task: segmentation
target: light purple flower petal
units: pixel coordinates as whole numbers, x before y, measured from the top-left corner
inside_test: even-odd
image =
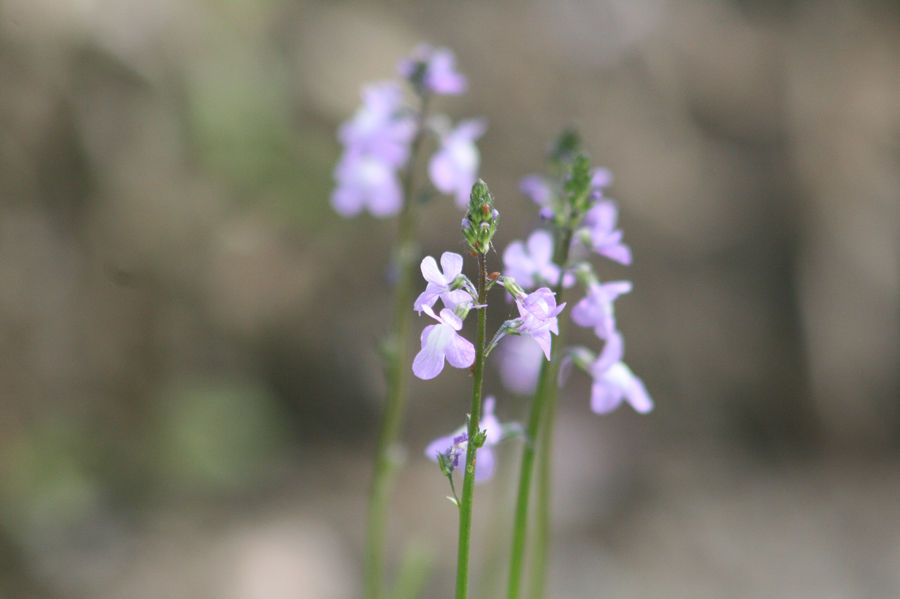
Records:
[[[429,162],[428,172],[433,184],[442,193],[454,195],[458,206],[464,208],[467,204],[471,189],[476,179],[480,160],[480,155],[474,140],[485,132],[486,125],[483,120],[474,119],[461,122],[456,128],[442,137],[440,149],[433,156]]]
[[[461,274],[463,266],[463,257],[459,254],[451,252],[443,252],[441,258],[441,264],[443,271],[443,276],[445,284],[450,284],[457,276]]]
[[[422,261],[420,265],[420,269],[424,279],[428,282],[438,285],[443,285],[446,283],[443,275],[437,265],[437,261],[431,256],[426,256]]]
[[[615,281],[602,284],[594,283],[589,286],[587,295],[578,302],[572,309],[572,320],[578,325],[584,327],[593,327],[598,337],[604,339],[615,330],[615,322],[613,302],[619,295],[630,292],[632,287],[629,281]]]
[[[536,388],[542,359],[542,351],[540,347],[527,338],[519,336],[511,336],[503,340],[501,347],[498,364],[501,381],[505,387],[514,393],[522,395],[533,394]]]
[[[494,474],[496,467],[496,461],[492,449],[486,445],[477,450],[475,464],[475,482],[483,482],[490,479]]]
[[[434,378],[443,370],[446,348],[451,343],[454,333],[452,329],[444,324],[426,326],[421,335],[421,341],[422,347],[415,357],[413,362],[412,369],[415,375],[422,380],[429,380]]]
[[[455,368],[468,368],[474,363],[475,357],[475,348],[473,344],[459,335],[454,335],[450,343],[446,349],[446,357],[448,362]]]
[[[524,177],[520,182],[519,190],[539,206],[546,208],[552,204],[555,194],[552,186],[546,179],[538,175],[531,174]]]
[[[592,410],[597,413],[606,413],[616,409],[623,399],[627,400],[638,413],[647,413],[653,409],[654,405],[641,380],[635,376],[625,363],[620,361],[614,364],[603,372],[599,377],[595,377],[592,387],[591,404]]]

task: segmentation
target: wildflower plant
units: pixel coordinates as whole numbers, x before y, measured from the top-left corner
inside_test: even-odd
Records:
[[[488,480],[500,466],[493,448],[509,437],[523,436],[508,572],[507,599],[521,597],[527,540],[529,544],[530,598],[543,598],[548,560],[551,451],[558,389],[576,367],[592,378],[589,409],[603,415],[628,402],[638,413],[648,413],[654,406],[644,384],[624,362],[624,339],[616,324],[614,302],[632,291],[631,281],[602,281],[591,260],[596,256],[624,267],[632,263],[632,253],[618,224],[618,208],[605,192],[613,182],[609,170],[592,167],[575,132],[563,132],[549,153],[550,176],[532,174],[522,179],[519,189],[537,205],[541,225],[523,241],[514,241],[502,252],[503,272],[489,272],[488,265],[501,215],[485,182],[476,178],[480,157],[475,141],[486,131],[483,119],[466,119],[454,126],[448,116],[428,112],[431,97],[463,93],[468,86],[449,50],[422,45],[397,66],[418,102],[408,105],[397,82],[385,82],[364,88],[362,108],[338,131],[345,150],[335,170],[336,187],[331,200],[336,212],[349,217],[366,210],[376,217],[398,216],[397,280],[394,293],[393,332],[384,346],[388,393],[373,475],[366,549],[366,598],[378,599],[384,594],[383,542],[393,461],[391,448],[397,443],[406,400],[405,381],[410,371],[421,380],[434,380],[448,366],[472,372],[472,394],[460,427],[428,444],[425,454],[448,480],[459,520],[455,599],[467,598],[475,484]],[[446,250],[438,260],[428,255],[418,263],[425,287],[413,298],[416,249],[414,236],[416,203],[414,169],[424,139],[433,135],[435,151],[426,168],[434,190],[450,196],[466,212],[460,221],[461,237],[475,263],[472,279],[466,273],[464,255]],[[482,400],[485,360],[499,347],[501,379],[514,395],[531,395],[526,426],[497,420],[495,395]],[[599,347],[562,347],[569,318],[563,295],[584,289],[568,312],[575,325],[592,330]],[[487,339],[489,292],[496,287],[507,299],[502,305],[510,317]],[[418,351],[409,365],[407,345],[413,312],[424,318]],[[467,338],[464,322],[472,315],[475,320],[475,339]],[[532,487],[537,493],[533,521],[529,522]]]

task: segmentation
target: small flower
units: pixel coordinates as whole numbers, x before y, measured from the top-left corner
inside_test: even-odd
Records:
[[[414,300],[414,309],[421,314],[424,307],[432,307],[437,299],[441,298],[446,308],[454,309],[459,304],[472,299],[469,293],[461,289],[452,290],[453,283],[461,275],[463,264],[463,259],[461,255],[451,252],[444,252],[441,257],[442,273],[433,257],[428,256],[423,259],[420,266],[423,277],[428,283],[425,290]]]
[[[613,303],[618,296],[631,291],[633,285],[628,281],[616,281],[602,284],[594,283],[589,285],[588,294],[573,307],[571,314],[572,320],[578,325],[584,327],[593,327],[596,335],[601,339],[605,339],[614,332],[616,327],[615,322]]]
[[[600,363],[603,359],[602,354],[591,373],[594,379],[591,391],[591,408],[595,413],[602,414],[610,412],[616,409],[624,398],[638,412],[642,414],[648,413],[653,409],[654,405],[642,381],[636,376],[624,362],[619,361],[609,366]]]
[[[416,126],[412,117],[403,110],[401,90],[395,82],[387,81],[366,86],[362,93],[363,103],[351,119],[340,127],[338,137],[345,147],[346,153],[370,155],[395,168],[403,166],[408,159],[411,141],[415,133]]]
[[[429,380],[434,378],[443,370],[445,359],[455,368],[466,368],[474,364],[475,354],[475,349],[472,343],[465,339],[456,332],[462,329],[462,320],[448,308],[441,309],[440,316],[436,315],[430,306],[425,305],[422,309],[440,324],[426,326],[421,335],[422,348],[413,361],[412,370],[417,377],[423,380]]]
[[[456,128],[442,136],[440,149],[431,157],[428,168],[429,175],[436,188],[443,193],[454,195],[458,207],[465,208],[468,202],[471,189],[476,178],[480,160],[480,154],[474,142],[486,131],[486,122],[482,119],[470,119],[461,122]]]
[[[619,229],[615,229],[618,211],[614,203],[607,199],[602,199],[587,211],[584,220],[586,227],[584,238],[586,244],[594,251],[624,265],[631,265],[632,257],[630,248],[622,242],[623,232]]]
[[[613,183],[613,177],[612,173],[609,169],[601,167],[591,170],[591,186],[594,191],[599,194],[602,195],[605,188],[609,186]]]
[[[498,364],[500,377],[504,386],[515,394],[528,395],[533,394],[536,389],[542,358],[542,349],[526,337],[513,336],[503,342],[499,349]]]
[[[492,447],[501,441],[504,429],[494,414],[495,400],[491,395],[484,400],[482,417],[479,424],[481,429],[485,432],[485,444],[477,450],[475,465],[475,482],[482,482],[491,478],[495,470],[495,459]],[[439,454],[445,456],[451,469],[457,468],[461,457],[465,456],[467,449],[468,436],[464,425],[449,435],[434,440],[426,448],[425,455],[437,463]]]
[[[561,268],[552,262],[553,246],[553,238],[549,232],[540,229],[533,232],[527,240],[527,247],[520,241],[515,241],[509,244],[504,252],[503,257],[506,274],[514,278],[523,288],[532,288],[542,283],[553,285],[558,284]],[[574,278],[569,272],[564,277],[564,286],[568,287],[574,282]]]
[[[415,49],[411,58],[403,59],[398,65],[398,72],[418,86],[431,93],[450,95],[456,95],[465,92],[467,88],[467,79],[455,70],[455,55],[448,48],[434,48],[429,45],[423,44]]]
[[[345,217],[354,216],[366,208],[376,217],[386,217],[399,213],[403,202],[402,188],[394,168],[389,164],[371,155],[345,154],[335,167],[335,178],[338,184],[331,196],[331,203],[336,212]]]
[[[555,197],[555,192],[550,182],[545,178],[539,175],[533,174],[525,176],[520,182],[519,190],[539,206],[543,208],[549,207],[552,204]]]
[[[515,333],[529,335],[538,343],[546,358],[550,360],[551,342],[551,333],[558,334],[558,321],[557,317],[566,304],[556,305],[555,295],[549,288],[543,287],[522,298],[517,298],[516,303],[521,315],[516,324]]]

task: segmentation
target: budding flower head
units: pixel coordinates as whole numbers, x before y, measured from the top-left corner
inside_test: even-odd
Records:
[[[499,212],[494,208],[492,196],[484,180],[479,179],[473,184],[466,216],[461,222],[463,235],[472,250],[480,255],[486,253],[497,227]]]

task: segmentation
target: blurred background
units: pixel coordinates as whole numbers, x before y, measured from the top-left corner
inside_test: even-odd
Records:
[[[6,0],[0,4],[0,596],[29,599],[257,598],[348,599],[359,598],[365,503],[384,386],[374,347],[389,324],[388,264],[395,223],[364,217],[343,221],[329,207],[338,124],[353,114],[362,83],[393,77],[395,63],[421,41],[452,47],[471,85],[468,94],[438,103],[455,118],[485,116],[490,128],[481,142],[482,170],[503,215],[497,246],[525,236],[536,223],[534,206],[516,190],[521,176],[541,170],[546,147],[564,126],[578,127],[595,162],[613,169],[622,227],[636,257],[631,269],[604,265],[604,276],[633,279],[635,290],[616,304],[629,364],[644,380],[658,407],[644,418],[625,408],[603,418],[588,411],[588,379],[574,376],[560,398],[552,597],[900,597],[900,60],[900,5],[885,1],[622,0],[476,3],[123,0]],[[455,557],[456,512],[445,500],[446,482],[421,453],[427,441],[462,424],[470,378],[449,368],[438,382],[414,381],[405,433],[409,461],[399,477],[389,543],[394,565],[409,545],[435,563],[424,597],[448,596]],[[520,441],[504,448],[501,476],[479,489],[476,583],[487,597],[497,587],[491,551],[502,551]],[[433,203],[422,213],[423,254],[459,249],[458,213],[448,200]],[[525,402],[502,392],[494,369],[486,382],[503,420],[523,418]]]

